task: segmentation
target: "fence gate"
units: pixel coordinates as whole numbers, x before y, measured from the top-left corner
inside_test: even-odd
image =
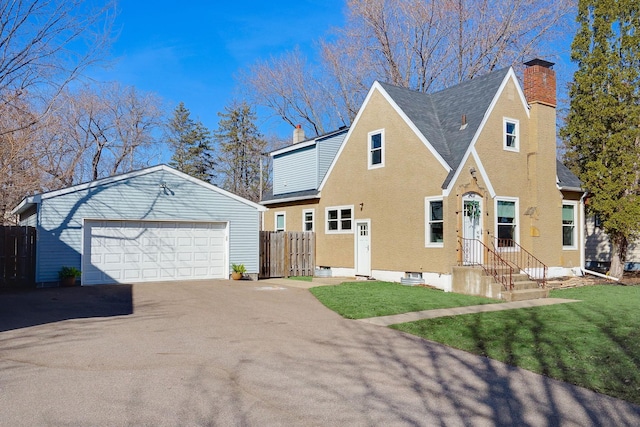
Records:
[[[282,232],[260,231],[260,265],[259,278],[299,276],[313,276],[315,267],[315,233],[311,232]]]
[[[18,226],[0,226],[0,288],[30,287],[35,285],[35,263],[36,231],[34,227]]]

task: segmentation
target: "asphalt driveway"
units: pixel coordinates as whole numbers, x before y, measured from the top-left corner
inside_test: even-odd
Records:
[[[247,426],[298,425],[302,426],[461,425],[533,425],[537,426],[640,425],[640,408],[606,396],[375,325],[344,319],[320,305],[306,289],[255,282],[212,281],[208,282],[162,283],[43,290],[0,294],[0,426],[171,426],[194,425]]]

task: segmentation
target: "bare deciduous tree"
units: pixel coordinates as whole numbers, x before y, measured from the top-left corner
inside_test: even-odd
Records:
[[[69,82],[75,79],[89,66],[104,57],[104,52],[110,43],[111,27],[114,17],[113,6],[109,0],[101,5],[85,0],[0,0],[0,101],[5,111],[13,110],[17,113],[25,113],[24,106],[29,105],[30,121],[20,121],[22,128],[36,123],[50,108],[55,99]],[[9,133],[20,128],[8,125],[0,129],[0,134]]]
[[[321,60],[314,65],[304,61],[299,51],[256,64],[242,78],[254,103],[268,107],[290,124],[304,123],[305,127],[318,134],[342,124],[349,124],[373,81],[378,80],[424,92],[436,90],[467,80],[500,67],[514,65],[539,54],[553,55],[549,42],[562,30],[561,25],[573,9],[576,0],[348,0],[346,25],[336,29],[331,39],[320,42]]]

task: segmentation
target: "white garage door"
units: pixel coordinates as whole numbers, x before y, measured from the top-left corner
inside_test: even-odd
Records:
[[[227,259],[227,223],[125,221],[85,221],[83,243],[83,253],[82,284],[128,283],[192,279],[226,278],[228,274]]]

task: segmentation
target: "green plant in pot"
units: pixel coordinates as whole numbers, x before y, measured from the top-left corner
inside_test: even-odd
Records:
[[[246,271],[244,264],[237,264],[233,263],[231,264],[232,270],[232,275],[231,275],[233,280],[240,280],[243,276]]]
[[[62,286],[68,287],[71,286],[75,286],[76,282],[76,278],[81,277],[81,271],[74,267],[65,266],[60,269],[58,274]]]

